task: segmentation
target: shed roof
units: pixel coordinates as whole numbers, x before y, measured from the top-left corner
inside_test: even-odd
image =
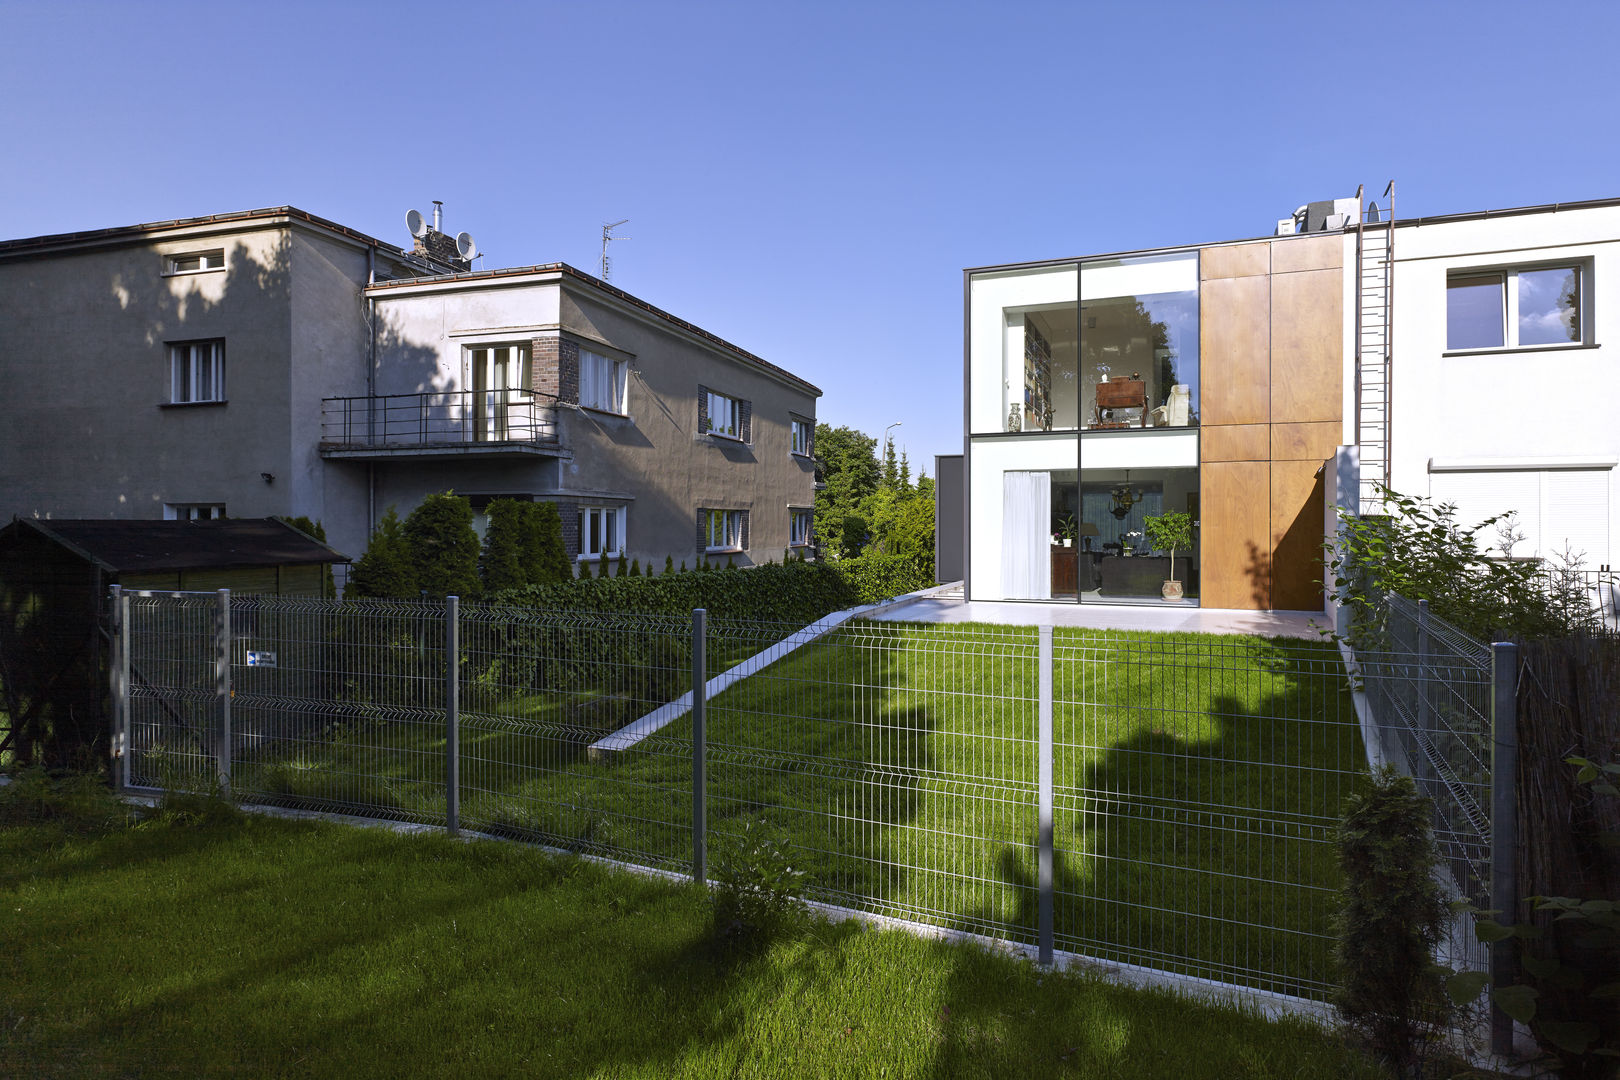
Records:
[[[24,528],[36,530],[111,573],[128,573],[319,564],[347,561],[347,557],[276,518],[181,521],[90,519],[15,519],[0,535]]]

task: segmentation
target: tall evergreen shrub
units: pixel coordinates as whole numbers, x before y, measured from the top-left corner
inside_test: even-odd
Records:
[[[409,598],[418,595],[417,574],[410,548],[404,537],[402,524],[394,508],[390,507],[380,520],[361,559],[352,566],[346,586],[346,595],[379,598]]]
[[[478,596],[481,591],[478,573],[480,547],[477,535],[472,526],[472,512],[468,499],[447,492],[428,496],[406,519],[402,531],[416,573],[417,587],[434,598],[453,594],[464,597]]]

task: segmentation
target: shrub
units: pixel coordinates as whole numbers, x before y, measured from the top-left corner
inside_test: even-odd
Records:
[[[528,534],[533,531],[534,520],[527,509],[535,504],[514,499],[496,499],[489,503],[486,512],[488,520],[479,566],[484,589],[492,592],[521,586],[531,583],[525,562],[535,545]]]
[[[390,507],[379,522],[362,557],[353,567],[345,591],[359,597],[398,598],[414,597],[418,594],[417,577],[409,547],[404,538],[401,523],[394,508]]]
[[[1417,1068],[1452,1016],[1444,985],[1446,973],[1432,958],[1449,917],[1449,907],[1434,877],[1436,856],[1429,830],[1431,808],[1410,780],[1386,765],[1373,775],[1369,784],[1346,799],[1346,813],[1338,831],[1339,860],[1344,879],[1337,954],[1341,985],[1336,1003],[1342,1017],[1402,1076]]]
[[[472,526],[472,512],[468,499],[446,492],[428,496],[405,520],[401,534],[408,549],[418,589],[436,598],[453,594],[463,597],[475,597],[481,592],[478,576],[479,540]]]
[[[774,937],[801,923],[805,913],[802,897],[803,871],[793,866],[785,841],[759,821],[750,821],[720,858],[711,897],[712,935],[720,947],[746,953],[758,951]]]
[[[131,811],[116,798],[97,774],[85,772],[54,774],[41,767],[20,769],[9,784],[0,787],[0,825],[11,826],[53,824],[78,832],[102,832],[119,826],[130,820]]]
[[[889,555],[868,552],[858,557],[840,560],[830,565],[846,582],[855,602],[864,604],[877,603],[934,585],[932,555],[902,554]]]

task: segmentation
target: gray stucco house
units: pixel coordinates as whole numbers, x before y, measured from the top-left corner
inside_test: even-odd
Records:
[[[0,397],[11,405],[9,422],[0,429],[0,516],[151,519],[303,515],[323,521],[333,547],[358,556],[377,520],[391,505],[404,515],[429,493],[452,489],[481,509],[498,496],[557,502],[570,548],[582,559],[636,559],[661,569],[664,561],[759,563],[811,544],[816,386],[718,337],[563,263],[473,272],[442,234],[430,231],[410,252],[288,206],[0,243]]]

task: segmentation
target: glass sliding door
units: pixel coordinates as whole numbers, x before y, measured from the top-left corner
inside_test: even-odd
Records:
[[[1198,501],[1198,470],[1194,468],[1082,470],[1079,488],[1083,602],[1150,604],[1159,603],[1196,604],[1198,571],[1197,529],[1190,546],[1175,548],[1155,543],[1148,522],[1173,513],[1186,513],[1196,521]],[[1184,600],[1166,601],[1164,585],[1168,580],[1181,583]]]

